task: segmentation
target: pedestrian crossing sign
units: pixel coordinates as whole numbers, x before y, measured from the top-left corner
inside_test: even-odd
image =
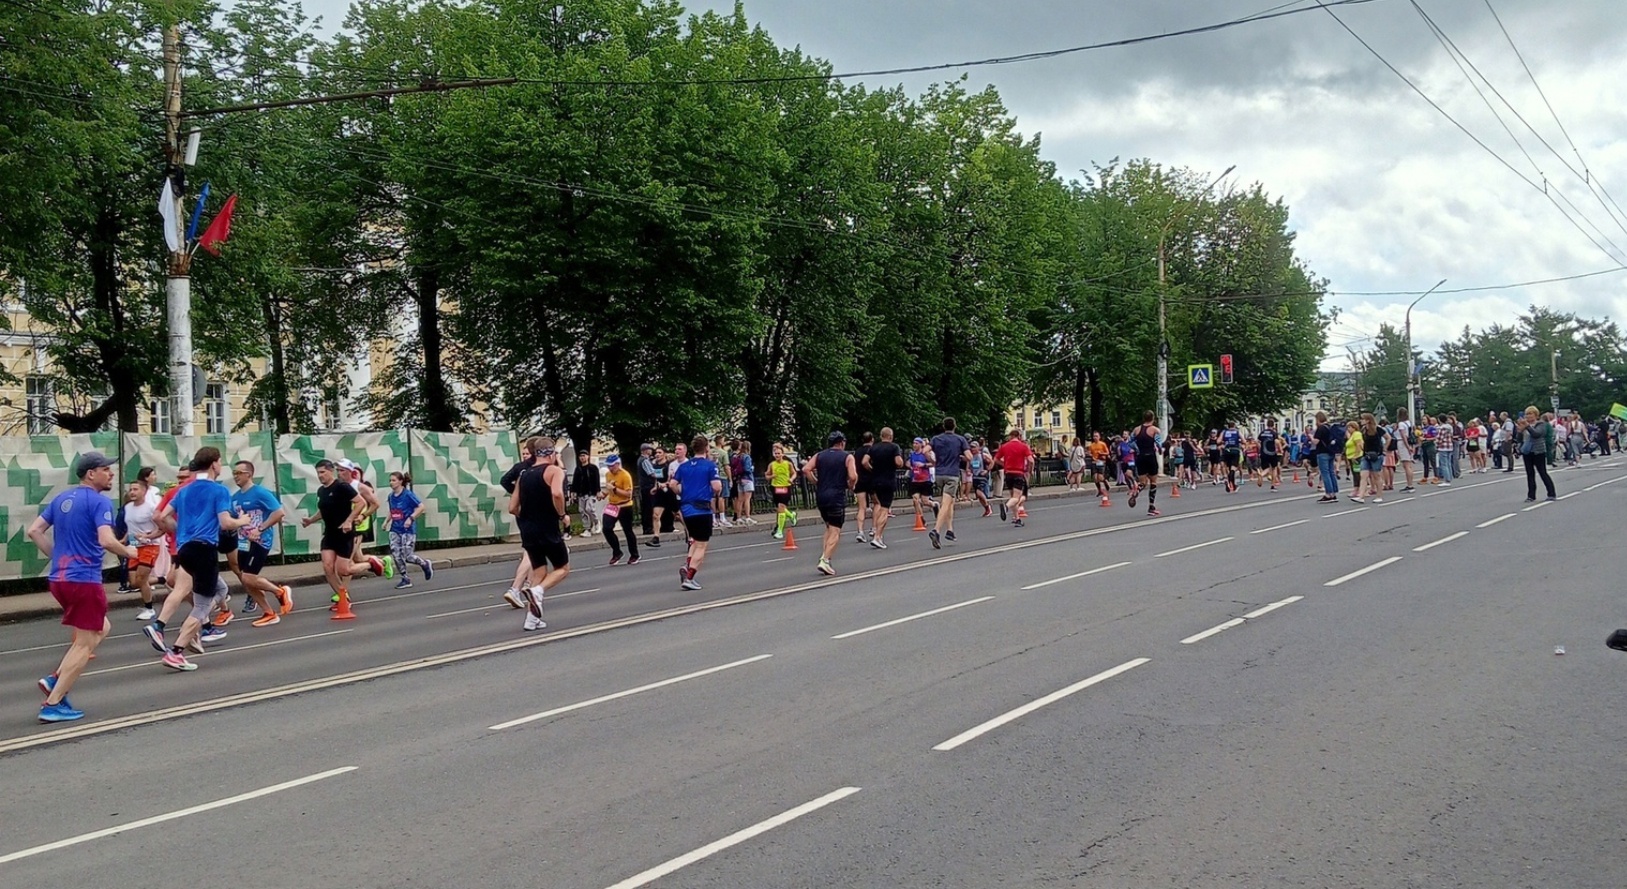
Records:
[[[1193,389],[1207,389],[1213,387],[1213,365],[1209,364],[1188,365],[1189,387]]]

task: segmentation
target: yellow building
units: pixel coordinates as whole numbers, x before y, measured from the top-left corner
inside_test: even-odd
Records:
[[[1019,404],[1009,410],[1007,416],[1008,429],[1014,428],[1022,432],[1032,448],[1038,453],[1044,455],[1064,453],[1076,432],[1072,406],[1056,405],[1042,406]]]

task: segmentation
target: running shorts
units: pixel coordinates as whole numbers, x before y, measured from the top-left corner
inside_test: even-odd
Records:
[[[62,624],[75,629],[101,633],[106,627],[108,605],[104,585],[98,582],[80,582],[60,580],[52,580],[49,584],[50,593],[63,608]]]
[[[1261,454],[1259,459],[1262,468],[1268,470],[1276,468],[1280,465],[1280,455],[1272,454]]]
[[[854,489],[855,494],[865,494],[872,493],[874,488],[872,481],[867,475],[860,473],[856,481]]]
[[[218,554],[227,555],[237,550],[238,546],[238,535],[234,532],[222,532],[218,538],[217,547]]]
[[[918,496],[929,497],[933,496],[933,483],[929,481],[927,482],[918,482],[912,481],[908,483],[907,492],[911,497]]]
[[[151,545],[141,546],[137,548],[137,555],[131,564],[131,567],[145,566],[150,568],[156,565],[159,552],[159,548],[157,544]]]
[[[772,500],[775,505],[784,505],[788,506],[790,504],[791,492],[790,488],[773,488]]]
[[[831,500],[818,502],[818,510],[822,520],[828,526],[839,529],[843,527],[845,520],[846,505],[844,501]]]
[[[1138,477],[1155,476],[1159,475],[1159,464],[1157,458],[1137,458],[1135,465],[1135,472]]]
[[[960,488],[960,480],[957,478],[942,478],[935,481],[934,486],[936,496],[943,496],[954,497],[958,495]]]
[[[977,476],[972,481],[973,490],[982,494],[986,497],[991,494],[990,480],[988,476]]]
[[[563,539],[549,537],[534,530],[530,531],[522,528],[521,535],[522,547],[534,568],[548,566],[557,569],[565,567],[569,564],[568,549]]]
[[[871,493],[879,505],[884,508],[890,509],[893,504],[896,492],[896,487],[892,486],[876,486]]]
[[[258,542],[251,541],[247,550],[239,550],[238,567],[244,575],[259,575],[267,564],[269,553],[265,546]]]
[[[1092,464],[1091,470],[1093,475],[1098,476],[1106,476],[1108,472],[1108,468],[1106,462],[1097,462]]]
[[[683,516],[684,525],[689,538],[692,542],[705,543],[711,539],[713,530],[713,516],[710,512],[699,515],[687,515]]]
[[[1025,494],[1029,491],[1028,482],[1026,475],[1022,473],[1005,472],[1004,475],[1004,485],[1007,490],[1012,491],[1019,491]]]
[[[192,580],[192,587],[195,602],[207,598],[215,587],[219,578],[219,554],[216,547],[204,541],[191,541],[181,546],[175,558],[176,564],[188,573]]]
[[[321,537],[320,546],[320,551],[329,551],[337,553],[348,558],[353,550],[353,536],[350,532],[336,531],[329,533],[325,532]]]
[[[1227,448],[1224,453],[1224,462],[1229,467],[1236,467],[1240,465],[1242,456],[1241,451],[1235,448]]]

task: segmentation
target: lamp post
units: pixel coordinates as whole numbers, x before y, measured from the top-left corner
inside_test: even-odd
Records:
[[[1557,376],[1557,360],[1561,353],[1557,350],[1554,350],[1551,355],[1551,373],[1550,392],[1552,409],[1557,417],[1560,402],[1559,398]]]
[[[1217,176],[1201,192],[1173,211],[1161,230],[1158,247],[1159,303],[1159,324],[1160,338],[1157,350],[1157,411],[1159,428],[1168,436],[1170,428],[1168,362],[1170,350],[1167,339],[1166,280],[1166,244],[1168,232],[1184,212],[1188,211],[1218,185],[1220,181],[1236,169],[1236,165],[1232,165]]]
[[[1408,377],[1407,398],[1408,420],[1416,424],[1416,398],[1420,388],[1416,362],[1414,361],[1410,317],[1411,310],[1423,299],[1438,289],[1446,283],[1446,279],[1442,279],[1412,302],[1407,308],[1405,316],[1405,342]]]

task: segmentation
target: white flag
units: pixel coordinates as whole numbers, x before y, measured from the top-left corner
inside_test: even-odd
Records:
[[[163,219],[165,240],[169,250],[173,253],[180,252],[183,248],[180,225],[180,209],[170,179],[166,176],[160,198],[158,208]]]

